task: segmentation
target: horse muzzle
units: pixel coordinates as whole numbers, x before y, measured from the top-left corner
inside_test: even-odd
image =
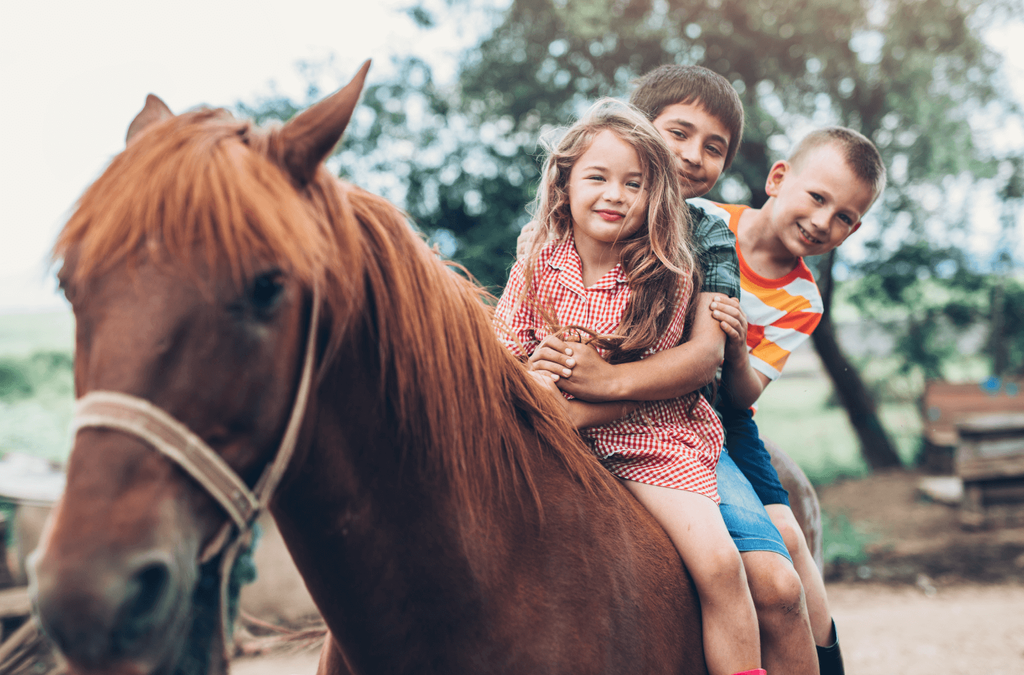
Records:
[[[180,557],[165,551],[153,550],[126,555],[118,559],[106,556],[83,563],[70,564],[43,550],[35,555],[30,565],[30,591],[36,616],[43,628],[67,659],[73,671],[83,673],[154,673],[175,662],[189,627],[191,599],[196,577],[195,566],[183,565]]]

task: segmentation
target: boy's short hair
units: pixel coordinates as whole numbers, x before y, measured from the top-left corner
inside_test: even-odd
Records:
[[[885,188],[887,173],[879,152],[871,140],[854,130],[845,127],[833,126],[812,131],[801,140],[791,154],[788,161],[795,169],[812,150],[827,144],[833,144],[844,158],[851,171],[873,190],[872,204]]]
[[[651,121],[657,118],[666,107],[676,104],[698,103],[706,112],[719,120],[731,134],[723,168],[728,169],[736,154],[742,137],[744,121],[744,109],[738,94],[729,81],[717,73],[701,66],[671,65],[659,66],[636,80],[637,87],[630,96],[630,103],[645,113]]]

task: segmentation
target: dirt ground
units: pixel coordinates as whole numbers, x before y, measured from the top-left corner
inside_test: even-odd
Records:
[[[961,528],[957,509],[920,498],[917,489],[919,475],[899,472],[839,483],[819,490],[823,508],[830,514],[842,514],[868,539],[866,560],[832,566],[827,572],[829,598],[841,639],[847,673],[854,675],[921,675],[941,672],[948,675],[1005,674],[1024,672],[1024,513],[1007,509],[996,512],[995,522],[988,527],[971,530]],[[316,671],[316,651],[236,659],[231,672],[235,675],[311,675]]]

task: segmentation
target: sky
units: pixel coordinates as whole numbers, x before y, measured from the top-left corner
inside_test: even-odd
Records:
[[[290,0],[289,4],[267,0],[176,0],[172,3],[141,3],[136,0],[32,0],[0,3],[0,187],[0,312],[58,309],[65,307],[48,268],[48,251],[76,199],[123,147],[125,130],[150,93],[158,95],[177,113],[201,104],[229,107],[240,101],[252,102],[275,91],[302,101],[306,91],[298,63],[330,61],[336,77],[325,81],[331,86],[354,73],[365,58],[375,59],[368,80],[387,74],[392,53],[422,54],[432,62],[440,79],[455,66],[455,55],[475,37],[472,26],[450,26],[423,34],[400,9],[407,0]],[[1013,23],[992,32],[989,42],[1004,55],[1019,100],[1024,101],[1024,23]]]
[[[464,28],[454,26],[423,34],[399,8],[404,0],[291,0],[287,3],[266,1],[176,0],[171,3],[147,3],[134,0],[35,0],[0,2],[0,178],[0,312],[63,308],[48,266],[48,251],[75,201],[122,148],[128,124],[141,109],[149,92],[160,96],[175,113],[200,105],[231,106],[240,101],[251,103],[275,91],[304,101],[306,83],[297,66],[302,61],[322,63],[333,57],[331,68],[339,74],[325,85],[331,87],[354,74],[365,58],[375,59],[368,81],[388,72],[392,53],[429,53],[434,64],[453,70],[457,51],[468,39]]]

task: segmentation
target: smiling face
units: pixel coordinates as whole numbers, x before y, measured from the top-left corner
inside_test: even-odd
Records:
[[[652,122],[679,161],[678,165],[681,185],[685,198],[699,197],[705,195],[713,188],[725,167],[725,163],[730,141],[730,132],[723,122],[706,111],[699,102],[678,103],[665,107]]]
[[[570,209],[576,246],[586,266],[588,256],[594,255],[605,258],[609,252],[617,255],[621,243],[636,232],[646,220],[647,200],[641,164],[636,150],[613,132],[607,129],[598,133],[587,150],[576,161],[570,173],[568,186]]]
[[[875,196],[872,187],[857,177],[835,145],[825,144],[811,150],[794,165],[784,161],[777,162],[772,168],[766,183],[766,192],[772,200],[770,222],[771,233],[793,257],[821,255],[837,247],[859,227],[861,218],[871,206]]]

